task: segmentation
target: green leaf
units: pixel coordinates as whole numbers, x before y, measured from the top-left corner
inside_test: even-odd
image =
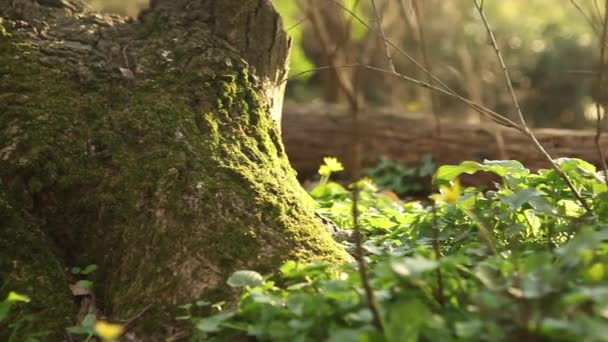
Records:
[[[87,266],[79,273],[83,275],[88,275],[92,273],[98,269],[98,266],[94,264],[92,264]]]
[[[554,160],[560,167],[561,170],[567,173],[574,171],[582,171],[588,174],[596,173],[596,167],[593,165],[583,160],[576,158],[559,158]]]
[[[235,272],[231,275],[227,281],[227,284],[232,287],[236,288],[248,286],[260,286],[263,282],[263,277],[258,273],[254,271],[246,270],[240,270]]]
[[[389,307],[387,317],[385,324],[385,332],[388,342],[414,342],[419,340],[420,332],[430,315],[430,311],[426,305],[417,299],[410,299],[393,304]]]
[[[593,282],[599,282],[603,280],[606,276],[606,274],[608,271],[606,265],[600,262],[596,262],[587,268],[584,272],[584,274],[585,278]]]
[[[310,194],[313,198],[320,199],[327,199],[336,197],[341,196],[347,196],[350,194],[344,187],[337,183],[329,182],[329,183],[315,187]]]
[[[30,298],[28,296],[22,295],[18,293],[11,291],[8,295],[6,301],[9,302],[30,302]]]
[[[297,272],[298,268],[298,264],[296,261],[290,260],[286,262],[280,267],[281,274],[282,273],[285,277],[289,278],[300,273]]]
[[[382,230],[389,229],[396,226],[398,224],[390,219],[384,216],[377,216],[375,217],[367,217],[366,220],[373,228],[382,229]]]
[[[513,160],[494,160],[490,161],[485,159],[484,164],[485,171],[493,172],[502,177],[508,174],[512,176],[519,177],[526,176],[530,174],[529,169],[525,168],[519,161]]]
[[[95,314],[88,313],[84,318],[82,322],[82,326],[85,327],[93,327],[94,323],[96,322],[96,318]]]
[[[368,333],[362,329],[338,329],[336,330],[330,331],[330,334],[328,342],[343,342],[350,341],[357,342],[362,341],[362,337]]]
[[[251,293],[251,297],[254,302],[261,304],[268,304],[272,306],[282,306],[284,301],[279,297],[272,294],[259,291],[256,291]]]
[[[523,166],[520,162],[512,160],[508,160],[506,161],[485,161],[483,165],[473,161],[466,161],[456,166],[452,165],[445,165],[440,167],[435,174],[435,179],[441,183],[449,182],[464,173],[468,174],[472,174],[479,171],[493,172],[502,177],[503,177],[507,174],[518,177],[524,176],[529,174],[529,170],[523,167]]]
[[[6,301],[2,301],[4,302],[0,302],[0,322],[1,322],[7,317],[10,310],[11,305],[12,304]]]
[[[534,188],[526,188],[517,191],[510,195],[501,198],[501,201],[515,209],[521,208],[525,204],[530,202],[536,198],[542,198],[547,195],[543,192]]]
[[[398,275],[404,277],[416,276],[428,271],[436,269],[438,267],[438,263],[435,261],[419,257],[406,257],[401,259],[392,260],[390,264],[393,271]]]
[[[455,330],[456,334],[459,338],[468,339],[474,339],[477,335],[478,337],[483,327],[483,322],[477,319],[472,320],[464,322],[456,322],[455,326]]]
[[[89,289],[93,287],[93,282],[89,280],[81,280],[76,283],[76,286],[85,289]]]
[[[196,301],[195,304],[196,306],[201,307],[212,305],[210,304],[212,303],[204,300],[198,300],[200,301]]]
[[[436,180],[448,182],[453,180],[459,176],[463,173],[472,174],[478,171],[483,169],[482,165],[476,162],[470,161],[466,161],[457,166],[453,165],[446,165],[439,167],[439,168],[434,176]]]
[[[69,334],[84,335],[86,335],[93,336],[94,332],[92,327],[77,326],[73,326],[71,327],[67,327],[66,330]]]
[[[200,331],[206,333],[216,332],[219,331],[220,325],[227,321],[235,315],[231,312],[227,312],[218,314],[205,318],[199,319],[196,324],[195,328]]]

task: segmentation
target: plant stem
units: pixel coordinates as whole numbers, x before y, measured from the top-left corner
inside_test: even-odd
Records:
[[[433,246],[436,260],[439,264],[441,257],[440,242],[440,231],[439,227],[437,223],[437,213],[436,202],[434,199],[432,202],[432,206],[433,234]],[[439,265],[436,272],[437,276],[437,283],[436,298],[439,304],[443,307],[445,304],[444,287],[442,273]]]

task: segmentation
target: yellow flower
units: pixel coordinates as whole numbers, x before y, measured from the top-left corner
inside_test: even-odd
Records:
[[[325,165],[328,167],[331,172],[336,172],[343,171],[344,169],[343,164],[334,157],[325,157],[324,160]]]
[[[328,177],[331,173],[331,172],[330,168],[326,165],[321,165],[318,171],[318,172],[321,176]]]
[[[379,190],[371,178],[367,177],[364,177],[357,182],[355,183],[359,188],[362,191],[366,191],[375,192]]]
[[[121,336],[124,331],[124,327],[122,325],[109,323],[104,321],[97,321],[95,324],[95,330],[98,335],[105,341],[112,341],[116,339]]]
[[[453,204],[457,202],[461,195],[461,187],[457,178],[450,186],[440,186],[440,194],[432,196],[436,200],[441,200],[447,203]]]

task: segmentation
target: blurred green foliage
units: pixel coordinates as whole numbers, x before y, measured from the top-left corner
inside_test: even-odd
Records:
[[[371,178],[380,188],[392,191],[400,197],[416,195],[428,195],[431,190],[431,178],[436,170],[436,166],[430,154],[425,154],[419,164],[414,166],[404,164],[385,156],[381,157],[378,163],[374,166],[365,170],[365,174]]]
[[[376,330],[372,323],[372,314],[366,302],[360,276],[354,263],[340,265],[318,262],[304,264],[289,261],[273,274],[265,277],[255,273],[239,271],[228,285],[244,289],[239,307],[210,316],[189,313],[184,319],[191,321],[196,340],[224,341],[247,334],[261,341],[364,341],[391,342],[416,341],[608,341],[608,222],[607,187],[600,173],[591,165],[579,159],[559,159],[558,163],[582,193],[593,212],[587,214],[562,178],[553,170],[540,170],[535,174],[515,161],[465,162],[459,165],[440,167],[434,176],[443,191],[435,196],[436,206],[417,202],[402,203],[380,193],[366,180],[360,195],[360,224],[368,238],[364,245],[375,299],[379,305],[384,332]],[[329,182],[321,185],[310,193],[319,203],[318,211],[345,229],[352,229],[350,191],[336,183]],[[496,190],[461,189],[453,182],[459,175],[478,171],[495,172],[503,181]],[[438,238],[440,258],[432,242]]]

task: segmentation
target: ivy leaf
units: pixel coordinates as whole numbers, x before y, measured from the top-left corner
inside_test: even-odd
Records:
[[[453,180],[459,176],[463,173],[472,174],[483,169],[482,165],[476,162],[470,161],[466,161],[458,165],[445,165],[440,167],[437,171],[435,175],[435,179],[439,181],[448,182]]]
[[[529,174],[529,170],[524,167],[520,162],[514,160],[498,161],[486,161],[482,164],[472,161],[466,161],[456,166],[454,165],[445,165],[440,167],[435,174],[435,180],[441,183],[449,182],[464,173],[471,174],[480,171],[492,172],[502,177],[508,174],[512,176],[519,177],[525,176]]]
[[[260,286],[263,282],[263,277],[258,273],[254,271],[246,270],[240,270],[235,272],[228,278],[227,283],[230,287],[236,288],[248,286]]]
[[[596,172],[596,167],[593,165],[583,160],[576,158],[567,158],[559,158],[554,160],[560,167],[562,171],[568,173],[574,171],[581,171],[588,174],[592,174]]]
[[[501,198],[501,201],[515,209],[521,208],[525,204],[530,202],[537,198],[543,198],[546,194],[538,189],[532,188],[526,188],[518,191],[510,195]]]

